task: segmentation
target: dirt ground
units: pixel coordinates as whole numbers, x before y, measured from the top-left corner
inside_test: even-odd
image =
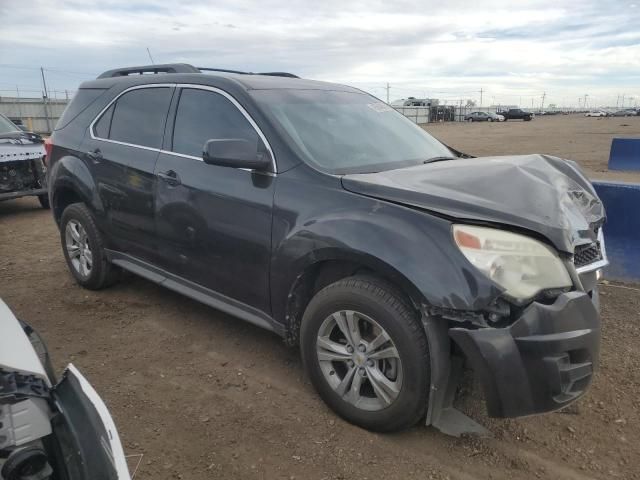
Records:
[[[567,115],[539,116],[530,122],[510,121],[497,123],[478,122],[434,123],[423,127],[437,138],[457,150],[476,156],[541,153],[548,154],[577,161],[586,171],[590,177],[596,179],[640,182],[640,173],[608,171],[607,166],[612,137],[640,137],[640,117],[585,117],[580,114]]]
[[[35,198],[0,203],[0,295],[21,318],[33,324],[45,338],[59,372],[69,361],[78,366],[101,394],[115,418],[128,455],[143,455],[136,479],[451,479],[640,479],[640,285],[602,285],[603,326],[601,368],[589,393],[567,411],[517,420],[492,420],[479,413],[477,418],[495,434],[493,439],[454,439],[422,426],[393,436],[370,433],[343,422],[324,405],[305,378],[297,350],[286,348],[280,338],[134,276],[111,288],[96,293],[76,286],[64,263],[57,231],[49,211],[41,210]],[[560,117],[500,125],[439,125],[428,128],[453,146],[477,154],[542,151],[576,159],[596,171],[605,165],[608,146],[603,134],[583,139],[574,132],[568,148],[563,149],[556,127],[565,119]],[[604,131],[630,119],[606,121],[576,118],[565,125],[588,121],[592,131]],[[464,401],[472,412],[482,412],[482,405],[475,394]],[[500,130],[510,132],[508,137],[494,134]]]

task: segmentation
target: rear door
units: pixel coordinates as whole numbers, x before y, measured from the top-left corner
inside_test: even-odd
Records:
[[[165,125],[169,107],[174,89],[172,85],[148,85],[127,90],[108,106],[91,127],[91,137],[85,146],[94,174],[106,216],[105,223],[110,232],[110,238],[114,244],[112,248],[150,262],[156,259],[155,227],[154,218],[155,163],[162,145]]]
[[[163,268],[174,274],[267,313],[271,312],[268,289],[271,246],[271,225],[275,174],[205,164],[201,157],[206,140],[231,138],[246,139],[259,137],[257,129],[239,104],[224,92],[213,88],[193,86],[183,88],[178,92],[167,129],[167,143],[156,164],[156,226],[159,242],[160,261]]]

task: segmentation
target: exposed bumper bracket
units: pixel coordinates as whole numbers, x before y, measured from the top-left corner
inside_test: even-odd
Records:
[[[492,436],[491,432],[481,425],[454,407],[453,404],[463,369],[463,360],[459,357],[451,356],[447,324],[444,320],[424,315],[422,320],[428,338],[431,367],[431,382],[429,396],[429,405],[426,418],[426,425],[432,425],[444,434],[459,437],[463,435]]]

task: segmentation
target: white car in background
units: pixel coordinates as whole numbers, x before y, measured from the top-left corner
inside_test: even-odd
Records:
[[[36,332],[29,326],[17,320],[5,303],[0,299],[0,480],[92,480],[96,479],[127,480],[131,479],[121,443],[114,423],[106,407],[96,392],[71,363],[64,372],[60,381],[56,383],[46,347]]]
[[[601,110],[596,110],[598,111],[590,111],[585,113],[584,116],[587,117],[605,117],[610,115],[606,112]]]

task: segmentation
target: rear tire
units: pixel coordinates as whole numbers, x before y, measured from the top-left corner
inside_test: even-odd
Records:
[[[74,203],[65,208],[61,218],[60,227],[61,242],[66,262],[77,283],[86,289],[98,290],[111,285],[117,281],[121,270],[114,266],[107,260],[104,245],[104,240],[89,209],[82,203]]]
[[[321,397],[336,413],[349,422],[369,430],[387,432],[405,429],[414,425],[426,414],[430,381],[430,368],[427,338],[420,320],[401,294],[392,286],[375,277],[355,276],[333,283],[316,294],[307,307],[302,320],[300,338],[303,363],[312,383]]]
[[[38,195],[38,199],[40,204],[43,209],[50,209],[50,204],[48,194],[41,194],[43,195]]]

